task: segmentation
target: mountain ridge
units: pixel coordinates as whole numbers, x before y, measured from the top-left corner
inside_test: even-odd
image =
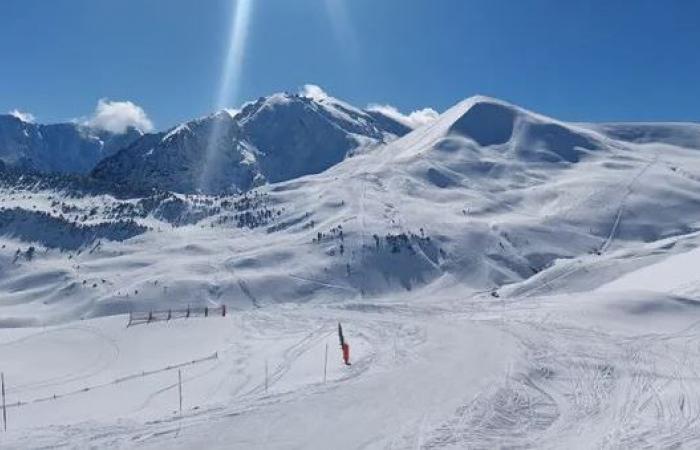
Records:
[[[38,124],[23,120],[13,115],[0,115],[0,158],[5,165],[45,172],[76,174],[87,174],[98,161],[113,154],[142,136],[141,132],[134,128],[129,128],[123,133],[119,134],[93,128],[86,125],[71,122],[51,124]]]
[[[279,93],[250,102],[234,115],[225,110],[179,125],[154,137],[145,136],[127,148],[100,162],[90,174],[95,178],[182,192],[227,192],[246,191],[265,183],[282,181],[322,171],[355,154],[383,144],[396,138],[389,130],[407,133],[408,128],[386,116],[380,121],[366,112],[329,97],[319,99],[293,94]]]

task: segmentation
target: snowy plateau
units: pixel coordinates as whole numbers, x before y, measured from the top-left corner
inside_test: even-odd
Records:
[[[337,99],[277,94],[249,103],[239,111],[222,111],[158,133],[98,134],[78,126],[42,126],[3,116],[0,124],[0,369],[4,376],[6,432],[0,430],[0,448],[287,449],[700,448],[700,125],[689,123],[565,123],[489,97],[470,97],[416,129],[384,113],[356,108]],[[338,339],[338,322],[350,347],[350,365],[344,365]],[[51,138],[57,129],[69,137]]]

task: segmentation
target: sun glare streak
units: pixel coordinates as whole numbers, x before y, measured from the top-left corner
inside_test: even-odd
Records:
[[[220,109],[225,107],[237,101],[238,91],[240,87],[241,81],[242,68],[244,60],[246,43],[248,39],[249,31],[250,19],[252,8],[252,0],[237,0],[233,18],[225,66],[220,83],[220,88],[217,106]]]
[[[221,77],[216,106],[218,111],[237,103],[241,85],[242,71],[249,32],[253,0],[235,0],[236,4],[233,13],[229,38],[229,44]],[[211,180],[211,173],[217,157],[218,147],[218,142],[221,136],[224,119],[219,116],[214,122],[209,136],[203,165],[199,182],[199,190],[207,190],[207,185]]]
[[[352,63],[358,60],[359,54],[359,46],[356,34],[351,22],[346,5],[345,0],[324,0],[327,13],[337,41],[339,45],[350,58]]]

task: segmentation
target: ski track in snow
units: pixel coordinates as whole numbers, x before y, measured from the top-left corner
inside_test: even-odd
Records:
[[[650,160],[628,184],[625,188],[625,191],[619,204],[613,224],[607,238],[601,247],[599,251],[601,254],[607,252],[614,239],[620,225],[625,208],[625,204],[628,198],[633,194],[634,186],[645,173],[654,165],[659,161],[659,153],[657,152],[652,160]]]
[[[687,336],[671,347],[662,339],[651,337],[643,340],[614,337],[581,329],[523,323],[521,327],[526,333],[515,332],[527,355],[528,367],[507,377],[504,384],[494,386],[481,393],[471,402],[458,409],[454,417],[435,429],[422,448],[561,448],[575,444],[580,435],[601,439],[583,444],[582,448],[667,448],[682,445],[695,446],[699,441],[700,400],[696,394],[700,386],[697,363],[684,358],[679,361],[663,353],[688,345]],[[661,374],[657,368],[658,361],[669,363]],[[690,339],[694,341],[699,337],[695,333]],[[510,332],[519,327],[508,326]]]
[[[297,280],[304,281],[324,286],[342,290],[349,291],[355,293],[359,293],[357,289],[353,288],[350,286],[345,286],[333,283],[308,278],[296,275],[289,274],[289,277]]]
[[[72,326],[56,330],[50,330],[30,335],[17,340],[0,344],[0,348],[6,348],[20,344],[25,345],[31,344],[31,340],[42,338],[49,338],[53,335],[65,334],[67,332],[78,332],[88,334],[106,344],[105,347],[110,348],[99,355],[85,366],[81,368],[74,373],[62,376],[45,378],[40,382],[21,382],[12,386],[12,388],[7,390],[8,394],[21,394],[25,392],[46,388],[59,387],[71,383],[89,379],[93,376],[102,372],[110,366],[119,356],[120,350],[117,344],[111,339],[99,330],[93,327],[81,326]]]

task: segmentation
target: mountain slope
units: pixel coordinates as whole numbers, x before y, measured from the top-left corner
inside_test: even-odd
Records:
[[[26,122],[12,115],[0,115],[0,158],[5,164],[19,168],[43,172],[81,174],[85,174],[92,170],[98,161],[114,153],[142,136],[138,130],[131,128],[122,134],[116,134],[73,123],[65,123],[45,125]]]

